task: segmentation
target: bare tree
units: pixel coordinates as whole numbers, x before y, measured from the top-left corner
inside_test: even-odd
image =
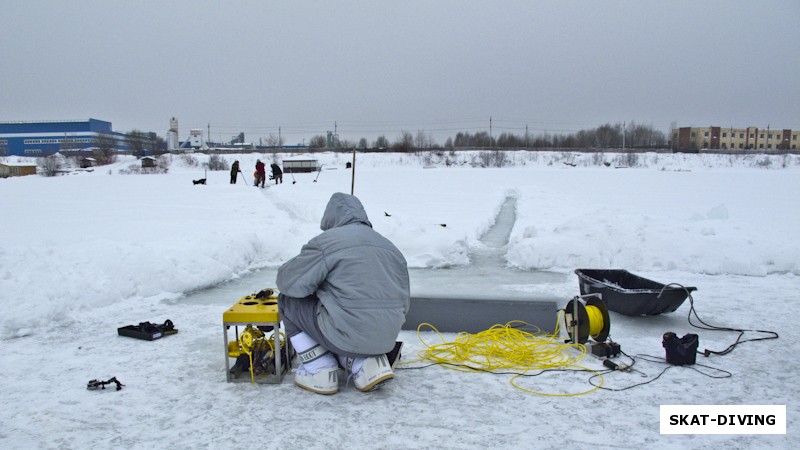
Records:
[[[276,136],[275,134],[271,134],[267,137],[266,142],[267,146],[274,147],[279,147],[283,145],[284,143],[284,138],[281,136]]]
[[[94,156],[99,165],[106,165],[115,162],[116,158],[116,151],[117,141],[115,137],[106,133],[102,133],[97,136],[96,143],[96,149],[94,152]]]
[[[414,139],[414,146],[417,148],[425,148],[426,146],[426,136],[423,130],[418,130]]]
[[[374,144],[374,147],[381,149],[385,149],[389,147],[389,142],[385,135],[380,135],[376,140]]]
[[[153,148],[153,143],[150,134],[139,130],[133,130],[125,134],[125,139],[129,149],[134,156],[138,159],[145,155],[145,152]]]
[[[621,125],[612,126],[611,124],[604,124],[597,128],[595,132],[595,138],[598,147],[607,148],[620,146],[622,138]]]
[[[522,139],[512,133],[502,132],[496,139],[497,146],[506,148],[515,147],[521,147],[525,144]]]
[[[576,146],[582,148],[589,148],[594,146],[594,132],[585,130],[580,130],[576,135]]]
[[[209,161],[203,165],[209,170],[214,171],[224,171],[231,170],[227,160],[223,157],[219,155],[210,155]]]
[[[309,148],[325,148],[326,146],[327,141],[325,136],[319,135],[315,135],[310,139],[309,144]]]
[[[39,168],[42,175],[49,177],[55,176],[59,170],[63,167],[63,158],[57,154],[53,154],[46,157],[42,157],[37,159],[37,165]]]
[[[362,137],[359,141],[358,147],[364,149],[365,149],[369,146],[368,145],[366,138]]]
[[[165,139],[152,133],[150,133],[152,149],[154,155],[158,156],[166,154],[168,152],[167,143]]]
[[[439,146],[436,142],[434,138],[432,133],[428,133],[426,137],[426,147],[431,148],[439,148]]]
[[[343,139],[345,140],[338,141],[337,149],[338,148],[352,148],[356,147],[354,142],[347,139]]]
[[[401,133],[392,145],[393,150],[404,152],[410,152],[414,147],[414,138],[411,132],[407,131],[402,131]]]
[[[671,143],[671,147],[673,151],[677,151],[679,147],[678,146],[678,140],[675,135],[678,131],[677,121],[673,121],[670,123],[669,140]]]
[[[494,139],[489,136],[488,132],[482,131],[472,135],[468,132],[461,132],[457,133],[454,143],[454,147],[491,147]]]

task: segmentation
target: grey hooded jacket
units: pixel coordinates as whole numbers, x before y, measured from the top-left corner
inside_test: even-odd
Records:
[[[387,239],[374,230],[361,203],[355,196],[335,192],[331,197],[321,220],[322,233],[303,246],[299,255],[286,262],[278,271],[277,286],[280,292],[288,297],[303,298],[315,293],[320,301],[317,308],[317,322],[324,336],[334,345],[343,350],[362,355],[375,355],[388,352],[392,349],[410,305],[409,276],[405,259],[399,250]]]

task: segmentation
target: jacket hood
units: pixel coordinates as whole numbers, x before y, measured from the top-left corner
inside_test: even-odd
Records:
[[[320,228],[324,231],[329,229],[346,225],[353,223],[363,223],[372,228],[372,226],[362,205],[358,198],[354,196],[342,193],[334,193],[328,203],[320,224]]]

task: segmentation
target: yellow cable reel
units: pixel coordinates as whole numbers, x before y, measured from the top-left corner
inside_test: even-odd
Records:
[[[597,342],[604,342],[608,337],[610,329],[610,317],[606,306],[599,295],[591,294],[592,295],[576,296],[570,301],[564,309],[565,314],[564,316],[566,329],[572,342],[582,344],[586,342],[590,337]]]
[[[249,355],[252,355],[253,348],[256,344],[257,341],[264,338],[264,333],[260,330],[249,325],[248,325],[240,335],[240,340],[242,351]]]
[[[598,307],[591,305],[587,305],[586,308],[587,315],[589,316],[589,320],[590,324],[589,333],[592,336],[598,336],[603,330],[605,323],[602,312]]]

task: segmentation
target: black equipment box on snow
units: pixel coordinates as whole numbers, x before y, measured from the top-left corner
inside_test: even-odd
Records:
[[[153,324],[149,322],[143,322],[138,325],[129,325],[118,328],[118,335],[151,341],[160,338],[164,336],[178,333],[178,331],[170,320],[166,320],[164,324]]]

